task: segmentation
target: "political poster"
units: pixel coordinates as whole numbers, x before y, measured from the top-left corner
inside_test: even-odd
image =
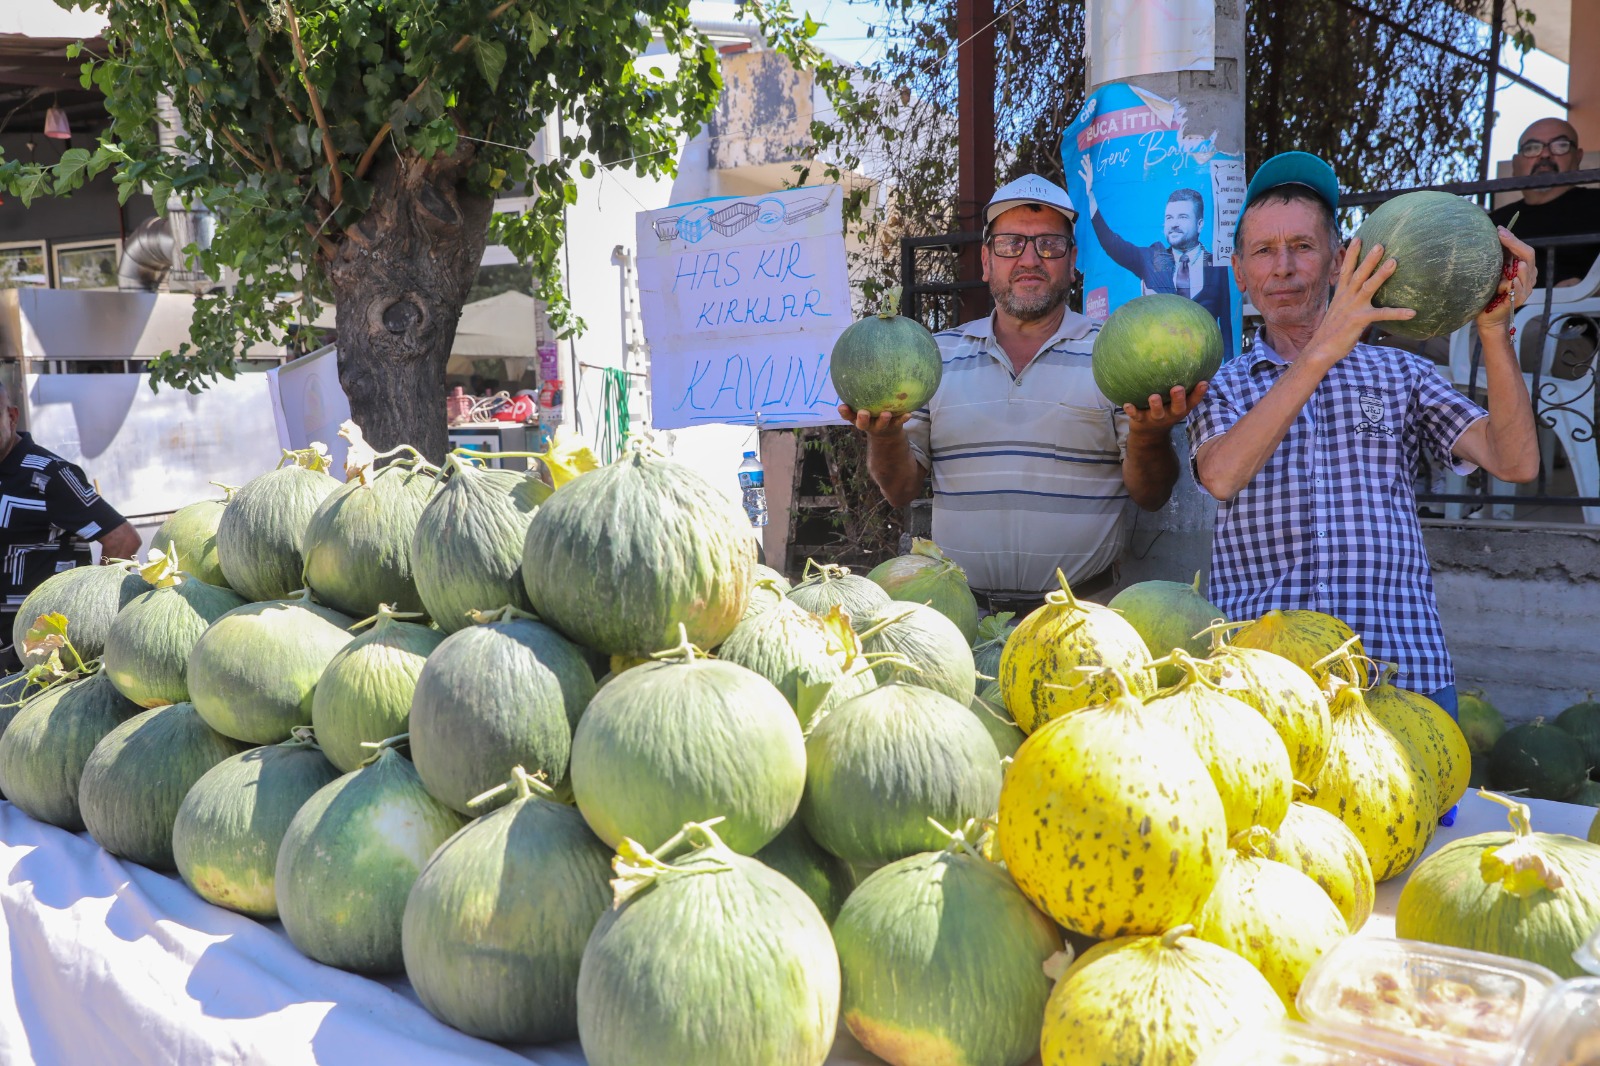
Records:
[[[778,428],[840,423],[828,364],[833,344],[852,320],[842,215],[843,192],[840,186],[813,186],[742,197],[727,197],[686,203],[637,214],[638,270],[643,327],[650,350],[651,424],[663,430],[722,423]]]
[[[1088,0],[1085,6],[1086,40],[1093,86],[1154,73],[1213,69],[1216,13],[1213,0]]]
[[[1246,185],[1243,156],[1218,150],[1215,131],[1189,130],[1182,104],[1128,84],[1113,84],[1093,92],[1064,134],[1061,150],[1070,195],[1080,211],[1078,266],[1084,276],[1084,314],[1100,322],[1127,301],[1148,293],[1174,293],[1195,300],[1214,316],[1222,333],[1225,361],[1241,349],[1242,301],[1231,271],[1234,229],[1242,207]]]
[[[335,346],[328,345],[266,372],[280,445],[285,449],[298,450],[319,442],[326,446],[331,460],[333,476],[342,478],[349,444],[338,434],[341,424],[351,418],[350,405],[338,379],[338,354]]]

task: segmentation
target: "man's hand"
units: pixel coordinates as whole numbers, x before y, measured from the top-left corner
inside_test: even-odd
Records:
[[[1480,336],[1505,329],[1511,321],[1517,309],[1523,305],[1537,282],[1534,250],[1516,237],[1505,227],[1498,227],[1498,235],[1506,257],[1501,279],[1496,294],[1476,318],[1476,325]]]
[[[858,411],[842,403],[838,407],[838,412],[842,418],[873,438],[882,439],[892,438],[900,435],[905,424],[910,418],[910,413],[896,414],[886,411],[875,414],[869,411]]]
[[[1093,189],[1093,163],[1087,155],[1080,160],[1080,173],[1085,186],[1085,191],[1089,212],[1092,216],[1096,211],[1095,200]]]
[[[127,521],[108,531],[97,539],[101,546],[101,563],[117,559],[135,559],[141,544],[141,539],[137,531]]]
[[[1189,393],[1181,386],[1174,386],[1165,400],[1160,394],[1151,394],[1148,398],[1149,404],[1148,409],[1142,410],[1130,403],[1123,406],[1129,419],[1130,433],[1137,434],[1145,433],[1165,436],[1171,428],[1181,423],[1190,411],[1194,410],[1204,396],[1208,386],[1207,382],[1201,381]]]
[[[1398,264],[1392,259],[1384,259],[1384,247],[1379,243],[1362,259],[1360,240],[1353,237],[1345,252],[1338,281],[1324,318],[1307,346],[1307,351],[1315,351],[1318,356],[1317,363],[1325,370],[1349,354],[1368,327],[1380,321],[1405,320],[1415,317],[1416,311],[1408,308],[1373,307],[1373,299],[1377,291],[1394,272]]]

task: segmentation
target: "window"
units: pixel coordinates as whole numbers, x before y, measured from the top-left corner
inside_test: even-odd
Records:
[[[116,290],[118,286],[117,269],[121,254],[122,244],[120,240],[102,240],[53,245],[56,288],[74,289]]]
[[[47,263],[46,246],[43,241],[0,243],[0,288],[49,287],[50,281]]]

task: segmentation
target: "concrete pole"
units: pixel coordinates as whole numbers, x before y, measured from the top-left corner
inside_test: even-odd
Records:
[[[1169,99],[1177,98],[1186,109],[1188,131],[1202,135],[1217,131],[1219,152],[1243,153],[1245,142],[1245,0],[1215,0],[1215,66],[1213,71],[1189,71],[1148,75],[1131,79],[1127,82]],[[1130,546],[1123,559],[1121,585],[1151,579],[1190,581],[1196,571],[1209,571],[1211,542],[1217,502],[1191,478],[1186,434],[1181,427],[1172,434],[1183,468],[1169,504],[1158,513],[1136,512]]]

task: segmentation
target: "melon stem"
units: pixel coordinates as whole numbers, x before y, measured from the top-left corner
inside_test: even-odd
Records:
[[[1161,943],[1163,947],[1172,948],[1178,948],[1178,942],[1181,938],[1194,935],[1195,927],[1191,924],[1184,924],[1167,931],[1161,937]]]

